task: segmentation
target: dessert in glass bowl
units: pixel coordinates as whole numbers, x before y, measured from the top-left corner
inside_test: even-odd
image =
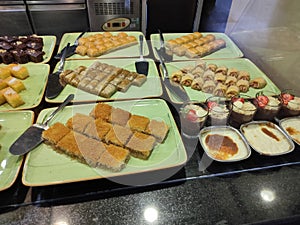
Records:
[[[219,125],[226,125],[228,121],[229,116],[231,112],[232,106],[224,97],[212,96],[213,97],[209,97],[206,101],[206,104],[208,108],[209,112],[208,117],[208,124],[212,126]]]
[[[239,128],[241,124],[246,123],[252,121],[257,110],[257,107],[252,103],[250,99],[243,97],[232,97],[231,102],[232,106],[232,110],[230,115],[229,122],[230,125],[236,128]]]
[[[259,92],[256,94],[256,98],[253,101],[257,108],[257,111],[254,117],[255,120],[266,120],[270,121],[274,119],[278,113],[281,107],[281,101],[278,95],[277,95],[274,93],[265,91],[263,92]]]
[[[199,134],[201,129],[205,124],[207,117],[208,113],[208,109],[206,105],[202,103],[188,103],[184,105],[183,105],[180,110],[181,126],[181,130],[184,136],[192,138],[198,137]]]
[[[281,99],[282,105],[282,106],[277,116],[280,119],[287,117],[297,116],[300,115],[300,97],[297,97],[295,93],[294,95],[294,91],[288,90],[282,92],[279,97]]]

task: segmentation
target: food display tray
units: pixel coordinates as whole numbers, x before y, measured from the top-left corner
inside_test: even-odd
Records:
[[[16,179],[20,170],[23,160],[24,156],[18,156],[12,155],[9,151],[10,146],[26,129],[32,125],[34,119],[34,115],[33,111],[27,110],[21,111],[0,112],[0,126],[1,124],[0,133],[0,146],[1,144],[0,151],[0,191],[5,190],[12,186]]]
[[[243,70],[249,72],[251,79],[258,77],[263,77],[267,81],[267,85],[262,89],[258,89],[250,88],[248,92],[241,94],[244,94],[251,98],[254,98],[257,92],[262,91],[268,91],[273,93],[280,94],[280,90],[265,73],[258,68],[253,62],[248,59],[244,58],[239,58],[237,59],[229,59],[207,60],[203,60],[208,64],[212,63],[218,66],[225,66],[229,68],[235,68],[238,70]],[[191,101],[196,101],[205,102],[207,98],[211,97],[213,95],[202,91],[195,90],[190,87],[184,87]],[[170,77],[173,72],[174,72],[179,70],[184,67],[191,65],[191,66],[195,65],[195,60],[190,61],[186,61],[176,62],[165,63],[168,71]],[[170,92],[168,91],[169,96],[172,102],[177,103],[181,103],[183,102]]]
[[[133,85],[125,92],[117,92],[109,98],[101,97],[84,91],[70,85],[66,85],[63,90],[56,98],[52,99],[45,98],[48,103],[59,103],[63,102],[66,97],[70,94],[74,94],[75,96],[73,102],[92,102],[99,101],[122,100],[148,98],[157,97],[162,95],[162,88],[158,72],[155,65],[154,61],[150,59],[146,59],[149,63],[149,70],[146,82],[139,87]],[[135,62],[139,59],[98,59],[100,63],[105,63],[125,69],[134,72],[136,71],[135,66]],[[88,66],[95,62],[95,60],[71,60],[65,62],[64,70],[70,69],[74,69],[80,66]]]
[[[19,94],[25,103],[24,104],[19,106],[19,107],[14,108],[7,103],[0,105],[0,112],[3,111],[17,110],[26,109],[31,109],[38,106],[41,102],[45,91],[48,77],[50,69],[50,66],[47,64],[32,64],[28,63],[30,64],[25,64],[22,66],[26,67],[29,73],[29,77],[23,80],[21,80],[24,85],[27,89],[22,91]]]
[[[217,59],[234,58],[238,58],[243,57],[243,54],[236,44],[225,34],[223,33],[214,33],[200,32],[205,36],[211,34],[215,35],[216,38],[222,38],[226,43],[226,47],[219,50],[211,54],[201,57],[204,59]],[[150,36],[151,44],[153,49],[154,55],[157,60],[159,59],[157,54],[155,50],[155,47],[159,49],[161,46],[160,37],[159,39],[159,34],[151,34]],[[169,40],[184,36],[189,34],[191,33],[164,33],[163,36],[166,43]],[[181,56],[173,55],[173,60],[176,61],[186,60],[190,60],[192,59],[185,56]]]
[[[146,99],[148,100],[117,101],[108,103],[115,107],[121,108],[135,114],[142,115],[150,118],[164,121],[169,127],[169,132],[167,137],[162,144],[157,145],[147,160],[131,157],[125,168],[119,172],[113,172],[98,168],[93,168],[87,165],[78,162],[65,155],[60,154],[52,150],[50,146],[43,143],[29,153],[26,158],[22,178],[24,184],[28,186],[40,186],[66,183],[84,181],[103,178],[116,179],[123,176],[133,175],[148,172],[153,172],[171,168],[183,167],[187,160],[186,152],[171,112],[164,100],[156,99]],[[50,125],[56,122],[60,122],[64,123],[77,112],[88,115],[96,104],[85,104],[81,105],[68,106],[52,120]],[[37,120],[40,123],[43,118],[54,110],[53,108],[42,110]]]
[[[138,40],[140,35],[143,35],[144,40],[143,51],[143,55],[145,56],[149,55],[149,48],[146,41],[145,37],[142,32],[133,31],[129,31],[125,32],[126,31],[122,32],[135,37],[136,37],[137,41],[137,43],[133,45],[126,47],[118,49],[112,51],[95,58],[124,58],[139,57],[140,53],[139,52],[139,44]],[[71,46],[75,41],[77,37],[82,33],[78,32],[74,33],[65,33],[62,38],[59,45],[58,52],[61,52],[62,48],[63,49],[69,42]],[[67,60],[78,59],[91,59],[90,57],[86,56],[82,56],[78,54],[75,53],[75,54],[67,58]],[[105,32],[87,32],[82,36],[85,37],[91,35],[98,34],[102,34]],[[121,32],[110,32],[111,34],[116,35]]]

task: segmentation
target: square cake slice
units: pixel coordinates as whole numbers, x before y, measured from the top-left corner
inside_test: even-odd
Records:
[[[90,137],[95,139],[104,140],[105,136],[110,130],[112,127],[112,125],[101,119],[97,119],[92,121],[87,125],[87,126],[84,132],[86,135]]]
[[[90,117],[91,116],[95,118],[100,118],[106,121],[108,121],[109,118],[111,113],[112,108],[113,107],[109,105],[104,103],[98,103],[93,109],[90,113]]]
[[[120,126],[118,125],[113,125],[112,129],[111,129],[105,137],[105,141],[106,143],[110,143],[123,147],[127,142],[132,135],[133,133],[129,128]]]
[[[127,123],[131,115],[131,113],[125,110],[118,108],[113,108],[111,112],[111,114],[109,118],[109,122],[123,126],[125,126]]]
[[[59,122],[57,122],[48,128],[47,130],[43,131],[42,136],[48,143],[53,145],[57,144],[59,140],[60,140],[71,131],[70,129],[63,124]]]
[[[81,133],[84,133],[85,129],[90,122],[94,120],[94,118],[90,116],[78,113],[77,113],[67,121],[66,126],[69,128]]]
[[[168,133],[169,129],[168,125],[165,122],[161,121],[154,120],[150,120],[150,122],[147,127],[145,131],[145,133],[152,135],[156,138],[158,142],[162,143],[165,139]]]
[[[131,116],[127,124],[127,125],[130,129],[138,131],[143,132],[146,130],[147,126],[148,125],[150,121],[149,118],[143,116],[137,115],[131,115]]]
[[[148,159],[153,149],[156,142],[155,138],[153,136],[149,135],[139,132],[135,132],[130,139],[126,145],[126,147],[130,149],[130,151],[131,155],[137,158],[146,159]]]

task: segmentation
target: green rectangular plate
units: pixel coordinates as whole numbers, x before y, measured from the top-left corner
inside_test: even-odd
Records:
[[[248,92],[242,93],[252,98],[255,97],[256,93],[260,91],[271,91],[278,94],[281,93],[279,89],[254,63],[249,60],[245,58],[239,58],[235,59],[229,59],[207,60],[203,60],[207,63],[213,63],[219,66],[226,66],[229,68],[235,68],[239,70],[244,70],[249,72],[251,79],[258,77],[263,77],[267,81],[267,85],[262,89],[256,89],[250,88]],[[192,101],[198,101],[203,102],[209,97],[213,95],[206,93],[200,91],[194,90],[189,87],[184,87],[188,95]],[[166,64],[168,71],[170,75],[174,72],[186,66],[190,65],[194,65],[195,61],[183,61],[179,62],[174,62]],[[173,95],[168,92],[169,95],[172,101],[176,103],[180,103],[180,100]]]
[[[157,97],[162,95],[162,88],[158,72],[155,65],[154,61],[150,59],[146,59],[149,63],[149,70],[146,82],[140,87],[135,86],[131,86],[125,93],[117,92],[109,98],[104,98],[84,91],[70,85],[66,85],[62,92],[54,99],[50,99],[46,98],[46,101],[50,103],[58,103],[63,102],[66,97],[70,94],[75,94],[74,102],[87,102],[104,101],[126,99],[133,99],[146,98]],[[135,72],[135,62],[139,59],[97,59],[101,62],[120,67],[127,70]],[[80,66],[88,66],[92,64],[96,60],[69,60],[71,61],[66,61],[64,69],[74,69]]]
[[[122,58],[135,57],[139,57],[140,53],[139,52],[139,44],[134,44],[134,45],[127,47],[121,48],[117,50],[115,50],[106,54],[104,54],[96,58]],[[65,33],[62,38],[60,42],[58,52],[62,52],[61,51],[69,42],[71,46],[72,45],[73,45],[76,39],[80,34],[81,33]],[[145,57],[146,56],[149,55],[149,50],[145,37],[142,32],[128,31],[130,32],[122,32],[131,36],[135,36],[139,41],[139,35],[143,35],[144,37],[143,53]],[[74,54],[74,55],[68,58],[67,59],[67,60],[72,59],[92,59],[88,56],[82,56],[78,54]],[[83,37],[92,35],[97,34],[102,34],[105,32],[86,32]],[[109,32],[115,35],[121,32]]]
[[[47,79],[49,74],[50,66],[47,64],[22,64],[28,69],[29,75],[29,77],[24,80],[20,80],[25,84],[26,90],[21,91],[19,94],[25,103],[25,104],[22,105],[16,108],[11,107],[8,103],[3,103],[5,104],[0,105],[0,111],[16,110],[25,109],[30,109],[35,107],[39,105],[43,97],[44,92],[46,87]],[[6,66],[8,65],[1,65],[0,67]]]
[[[56,36],[48,35],[46,36],[37,36],[43,38],[43,44],[44,42],[43,50],[45,53],[43,57],[43,61],[40,63],[48,63],[50,60],[52,56],[56,43]],[[28,63],[25,64],[36,64],[38,63],[30,62]],[[2,63],[1,65],[7,65]]]
[[[34,112],[27,110],[21,111],[0,112],[0,124],[3,128],[0,128],[0,146],[1,144],[0,153],[0,191],[4,190],[12,186],[16,179],[20,170],[21,165],[24,157],[22,156],[17,156],[13,155],[9,152],[9,148],[14,141],[29,127],[32,125],[34,117]]]
[[[204,59],[216,59],[223,58],[221,59],[228,58],[236,58],[243,57],[243,53],[241,51],[237,46],[226,34],[222,33],[209,33],[201,32],[204,36],[208,34],[212,34],[216,36],[216,38],[222,38],[226,43],[226,47],[206,56],[202,57]],[[150,37],[151,43],[153,50],[155,58],[158,59],[158,57],[154,48],[155,47],[160,48],[160,43],[159,34],[151,34]],[[163,34],[165,42],[171,39],[173,39],[192,33],[165,33]],[[190,60],[192,59],[185,56],[180,56],[174,55],[173,58],[174,61],[183,60]]]
[[[168,135],[163,144],[156,146],[148,160],[143,160],[131,157],[126,167],[120,172],[111,172],[107,170],[93,168],[87,165],[78,162],[65,155],[57,153],[49,146],[43,143],[27,155],[25,162],[22,180],[25,185],[30,186],[40,186],[65,183],[120,176],[160,170],[170,168],[176,168],[184,165],[187,160],[186,152],[182,140],[171,113],[167,105],[163,100],[157,99],[143,99],[145,100],[119,101],[107,103],[113,106],[121,108],[135,114],[146,116],[152,119],[162,120],[168,124],[170,128]],[[88,114],[96,104],[85,104],[81,105],[68,106],[53,119],[50,125],[56,122],[60,122],[64,123],[77,112],[84,114]],[[44,117],[53,111],[53,108],[42,110],[36,121],[41,122]]]

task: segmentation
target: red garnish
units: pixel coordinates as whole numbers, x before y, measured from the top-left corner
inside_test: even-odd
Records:
[[[287,93],[283,93],[282,95],[281,93],[281,98],[283,102],[283,104],[287,105],[289,101],[294,99],[294,95]]]
[[[195,110],[191,109],[190,109],[187,114],[186,116],[187,120],[194,122],[196,121],[198,117]]]
[[[259,97],[258,95],[257,100],[259,107],[263,108],[268,104],[269,100],[270,99],[266,96],[262,95],[260,96]]]
[[[244,98],[233,97],[232,100],[234,102],[239,101],[243,103],[245,102]]]
[[[213,107],[217,106],[217,103],[215,102],[209,101],[208,103],[207,101],[207,106],[210,111]]]

